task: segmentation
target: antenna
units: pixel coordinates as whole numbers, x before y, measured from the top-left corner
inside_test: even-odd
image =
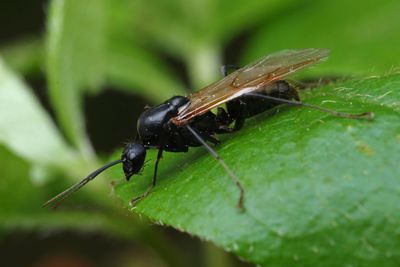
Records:
[[[102,172],[111,167],[122,162],[121,158],[118,160],[114,161],[107,164],[103,166],[91,173],[85,178],[70,187],[44,203],[42,207],[52,206],[52,208],[56,209],[62,202],[72,194],[77,191],[82,187],[92,180]]]

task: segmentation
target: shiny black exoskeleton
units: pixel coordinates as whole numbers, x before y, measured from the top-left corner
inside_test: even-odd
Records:
[[[220,164],[236,185],[240,192],[238,207],[243,211],[244,190],[238,178],[213,148],[209,146],[207,142],[215,144],[219,143],[215,136],[217,134],[231,133],[240,129],[243,125],[245,119],[270,109],[282,103],[313,108],[339,117],[352,118],[372,118],[373,114],[369,112],[354,115],[330,110],[300,102],[297,91],[285,81],[278,81],[261,89],[256,93],[249,93],[226,103],[226,110],[221,107],[217,108],[216,114],[210,111],[193,117],[188,124],[177,126],[171,121],[189,101],[186,97],[176,96],[157,106],[145,110],[141,115],[137,123],[138,140],[125,146],[120,159],[109,163],[94,171],[81,181],[67,189],[45,203],[44,206],[51,205],[56,207],[71,194],[83,186],[109,167],[122,163],[124,172],[128,181],[132,175],[140,173],[144,166],[147,149],[158,148],[158,153],[155,165],[152,184],[147,191],[132,200],[132,204],[148,195],[156,183],[158,165],[164,151],[175,152],[187,152],[189,148],[203,145]]]
[[[189,147],[199,147],[201,144],[189,131],[186,127],[178,127],[169,120],[178,114],[180,108],[184,106],[188,103],[188,98],[181,96],[175,96],[159,105],[145,110],[141,115],[137,123],[137,129],[139,142],[127,144],[122,154],[121,158],[125,175],[128,180],[134,174],[139,173],[144,163],[144,159],[146,154],[146,149],[153,148],[158,148],[161,155],[162,151],[175,152],[187,152]],[[211,110],[194,118],[189,124],[202,138],[214,144],[218,144],[218,140],[213,136],[216,134],[227,133],[233,131],[228,125],[233,121],[229,116],[221,107],[216,115]]]
[[[302,103],[293,101],[298,99],[297,92],[287,82],[279,81],[260,90],[256,93],[249,93],[226,103],[226,110],[221,107],[217,108],[216,114],[209,110],[202,114],[192,117],[188,124],[181,126],[174,124],[171,119],[177,116],[181,108],[190,103],[189,99],[182,96],[176,96],[157,106],[145,110],[141,115],[137,123],[137,129],[138,137],[136,142],[128,143],[125,147],[120,159],[110,162],[96,170],[80,181],[46,202],[44,206],[51,205],[55,208],[70,195],[78,190],[105,170],[117,164],[122,163],[125,176],[128,181],[132,175],[140,173],[144,166],[147,149],[158,148],[158,153],[155,165],[152,185],[140,196],[133,199],[132,204],[146,196],[156,184],[158,165],[164,151],[175,152],[187,152],[190,147],[204,146],[226,171],[238,188],[240,192],[238,207],[243,210],[244,190],[238,178],[213,148],[209,146],[207,142],[215,144],[219,143],[215,136],[217,134],[230,133],[241,128],[245,119],[272,108],[281,103],[303,105]]]
[[[163,151],[176,152],[187,152],[189,147],[197,147],[203,144],[185,127],[178,127],[169,120],[176,116],[181,108],[188,104],[188,98],[181,96],[175,96],[159,105],[145,110],[141,115],[137,123],[138,142],[127,144],[122,154],[121,158],[125,175],[128,181],[131,176],[140,172],[143,166],[146,154],[146,150],[150,148],[157,148],[159,151],[156,163],[153,181],[155,186],[158,163],[161,158]],[[229,133],[240,129],[243,125],[245,119],[270,109],[279,104],[254,96],[243,96],[227,103],[227,110],[218,107],[217,114],[210,111],[195,117],[190,121],[189,126],[204,140],[214,144],[219,143],[215,136],[217,134]],[[286,81],[279,81],[267,87],[258,93],[268,95],[283,99],[292,100],[290,99],[298,100],[299,98],[296,91]],[[234,122],[234,128],[229,126]]]
[[[281,104],[306,107],[327,113],[337,117],[356,119],[373,119],[373,113],[367,112],[356,114],[343,113],[307,103],[301,102],[296,90],[287,82],[277,80],[303,68],[319,62],[327,57],[328,49],[304,49],[300,50],[286,50],[273,54],[245,67],[240,71],[232,73],[231,77],[206,87],[190,97],[176,96],[157,106],[145,110],[141,115],[137,123],[137,140],[126,145],[120,159],[108,163],[96,170],[80,181],[46,202],[44,206],[52,205],[56,207],[69,196],[107,169],[122,162],[125,175],[128,180],[132,175],[140,173],[144,166],[147,149],[158,148],[158,154],[156,159],[152,184],[144,194],[132,200],[132,204],[146,196],[155,184],[157,175],[158,165],[164,151],[175,152],[186,152],[191,147],[203,146],[219,163],[241,192],[238,201],[238,207],[243,210],[244,190],[241,184],[240,180],[213,148],[208,143],[217,144],[216,134],[232,133],[240,129],[246,119]],[[215,113],[209,110],[218,103],[226,103],[226,108],[217,108]],[[187,105],[192,105],[193,110],[185,109]],[[179,120],[178,113],[182,117],[186,116],[184,120]],[[223,73],[227,75],[227,68],[223,67]],[[238,68],[234,66],[226,66],[230,68]]]
[[[245,119],[266,111],[273,108],[281,103],[276,102],[266,99],[262,98],[258,95],[257,96],[249,95],[246,95],[230,101],[227,104],[227,111],[230,117],[235,120],[234,130],[238,130],[241,129],[244,123]],[[301,101],[296,89],[291,86],[288,82],[284,81],[278,81],[258,91],[258,94],[268,96],[281,99]]]

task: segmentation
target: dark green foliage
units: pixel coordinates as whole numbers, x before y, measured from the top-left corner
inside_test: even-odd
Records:
[[[377,115],[373,121],[342,119],[304,108],[280,107],[275,114],[262,114],[248,121],[242,131],[221,137],[222,143],[216,149],[240,177],[246,190],[246,211],[240,214],[235,206],[239,192],[219,165],[202,148],[192,149],[188,154],[166,153],[161,163],[159,183],[150,196],[138,204],[134,211],[161,224],[166,224],[212,242],[247,261],[267,266],[393,266],[400,262],[399,198],[400,106],[400,77],[398,71],[400,37],[399,0],[336,1],[258,1],[221,0],[125,1],[101,0],[78,1],[52,0],[46,8],[46,27],[41,35],[30,35],[0,46],[0,203],[0,233],[19,229],[35,229],[46,232],[50,229],[66,229],[107,232],[122,238],[145,240],[170,266],[177,266],[180,258],[155,234],[134,218],[125,216],[120,206],[126,206],[131,198],[143,192],[150,183],[155,153],[149,152],[149,162],[142,176],[133,177],[130,183],[124,182],[122,171],[117,168],[110,172],[119,183],[115,188],[116,196],[124,205],[110,199],[110,187],[106,179],[98,179],[73,198],[69,204],[75,208],[52,213],[40,207],[42,203],[101,164],[88,139],[82,105],[84,96],[111,87],[141,96],[153,104],[188,91],[176,70],[171,68],[169,59],[181,64],[188,77],[188,87],[197,89],[219,78],[219,68],[224,62],[224,51],[229,50],[228,58],[241,58],[242,65],[276,50],[312,47],[330,48],[332,52],[330,60],[298,75],[307,78],[332,77],[342,80],[332,84],[301,92],[304,102],[352,113],[372,111]],[[25,76],[47,81],[48,96],[56,118],[55,123],[24,81]]]
[[[166,154],[162,162],[159,183],[153,193],[137,205],[136,211],[161,224],[165,224],[214,242],[248,260],[267,266],[337,266],[349,264],[355,266],[375,265],[381,263],[387,266],[396,266],[400,258],[398,251],[400,234],[398,224],[400,220],[399,189],[400,169],[398,165],[400,149],[400,75],[344,82],[303,92],[302,96],[305,102],[347,112],[373,111],[377,117],[372,121],[343,119],[303,108],[279,108],[278,113],[269,117],[264,114],[248,122],[245,129],[231,136],[226,136],[217,150],[239,176],[246,190],[245,201],[246,212],[240,213],[235,206],[239,192],[221,167],[203,149],[194,149],[188,154]],[[117,194],[125,203],[145,190],[151,181],[152,167],[150,163],[142,177],[136,177],[129,183],[117,187]]]

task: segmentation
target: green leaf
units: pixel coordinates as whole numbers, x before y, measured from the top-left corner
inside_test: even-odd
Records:
[[[340,76],[362,74],[366,75],[387,73],[390,69],[399,65],[400,53],[395,53],[400,45],[400,21],[398,13],[400,2],[395,0],[367,0],[362,2],[341,0],[337,1],[322,0],[313,2],[303,1],[299,2],[297,8],[293,7],[276,14],[267,21],[256,34],[251,37],[249,46],[246,50],[244,62],[261,57],[270,52],[292,48],[318,47],[331,49],[332,53],[329,61],[317,68],[313,69],[308,73]]]
[[[4,58],[4,61],[15,71],[24,75],[39,75],[41,70],[45,67],[43,65],[44,51],[43,42],[39,38],[33,37],[25,37],[7,44],[1,47],[0,51]]]
[[[128,14],[135,30],[137,41],[147,47],[155,47],[183,61],[187,66],[192,89],[198,89],[218,78],[219,69],[222,64],[222,55],[223,45],[230,41],[239,34],[266,18],[295,1],[289,0],[280,1],[272,0],[268,1],[248,0],[244,6],[242,1],[211,0],[200,1],[194,0],[172,0],[168,1],[158,0],[150,1],[140,0],[127,3],[124,12]],[[125,33],[129,35],[129,28]]]
[[[44,164],[60,165],[68,164],[73,158],[73,152],[66,144],[49,116],[44,109],[33,95],[29,88],[13,73],[6,67],[0,58],[0,143],[2,143],[21,157],[32,163],[43,165]]]
[[[146,97],[151,101],[158,102],[162,101],[174,95],[180,95],[185,94],[185,89],[178,77],[159,56],[159,52],[154,50],[146,43],[144,43],[134,22],[140,14],[138,10],[136,10],[134,1],[110,1],[107,14],[108,18],[108,24],[113,26],[108,28],[108,33],[107,62],[105,69],[108,83],[120,89],[127,90]]]
[[[95,90],[99,89],[104,75],[106,40],[106,23],[104,14],[106,7],[106,0],[95,0],[75,1],[55,0],[51,2],[49,9],[47,45],[47,72],[49,87],[49,94],[61,126],[65,132],[69,140],[83,152],[86,156],[90,156],[91,152],[91,148],[86,135],[82,113],[81,102],[82,91],[88,89]]]
[[[185,91],[182,84],[180,83],[163,63],[144,49],[132,43],[116,42],[110,45],[110,50],[108,53],[108,62],[106,68],[107,75],[109,83],[130,92],[134,92],[146,97],[150,100],[156,102],[161,102],[175,95],[184,95]]]
[[[0,159],[2,163],[0,170],[0,201],[2,205],[0,212],[0,232],[26,229],[47,232],[53,229],[75,229],[80,232],[95,231],[103,231],[108,234],[115,235],[124,238],[128,237],[136,239],[146,227],[126,217],[117,212],[108,210],[108,213],[86,210],[82,211],[76,210],[66,210],[60,209],[56,211],[48,209],[42,208],[42,204],[49,197],[44,187],[34,183],[29,177],[30,167],[30,163],[17,156],[3,146],[0,146]],[[133,223],[136,227],[131,227]]]
[[[396,266],[400,260],[400,188],[399,184],[400,174],[399,162],[400,148],[400,75],[344,82],[301,92],[302,98],[306,102],[341,111],[355,113],[371,111],[377,115],[373,121],[336,118],[324,113],[304,108],[283,107],[274,115],[261,114],[247,121],[243,130],[233,134],[221,136],[222,142],[216,149],[241,180],[245,189],[245,212],[240,213],[236,207],[238,190],[223,170],[203,148],[194,148],[188,153],[165,153],[159,169],[158,184],[150,195],[140,202],[134,210],[161,224],[165,224],[213,242],[245,260],[265,266],[375,266]],[[150,184],[154,165],[148,164],[142,177],[133,177],[130,182],[116,187],[117,196],[128,206],[129,200],[145,191]],[[153,150],[148,157],[153,163],[155,154]]]
[[[214,39],[219,40],[225,43],[236,37],[243,32],[252,28],[253,27],[258,27],[260,23],[264,22],[274,16],[281,11],[289,9],[298,5],[298,1],[288,0],[271,0],[265,1],[253,0],[244,2],[240,0],[219,0],[219,4],[215,5],[216,9],[216,15],[208,14],[208,16],[204,22],[207,26],[205,30],[205,34],[212,36]],[[209,12],[205,8],[204,13]],[[209,1],[213,3],[218,1]]]
[[[112,202],[107,194],[102,195],[102,198],[107,200],[108,205],[102,205],[98,206],[99,202],[96,201],[97,208],[93,209],[89,208],[88,201],[80,201],[81,205],[88,205],[82,210],[78,205],[70,209],[65,205],[56,210],[41,208],[44,201],[48,199],[48,187],[44,187],[29,179],[30,163],[22,159],[0,144],[0,160],[1,164],[0,173],[0,201],[1,205],[0,214],[0,236],[7,232],[12,232],[24,230],[40,232],[47,235],[53,231],[59,231],[64,229],[71,230],[84,234],[87,233],[100,232],[105,235],[117,237],[122,240],[134,241],[146,245],[156,252],[168,266],[187,266],[178,255],[178,250],[162,235],[134,216],[126,216],[126,212],[118,208]],[[62,182],[58,181],[56,186],[60,188],[64,186]]]
[[[192,0],[172,0],[168,1],[158,0],[151,1],[139,0],[131,3],[131,10],[135,15],[131,17],[135,25],[136,31],[147,39],[174,55],[187,55],[198,49],[198,47],[207,44],[221,44],[226,42],[242,31],[267,17],[283,7],[295,1],[289,0],[280,1],[274,0],[264,1],[252,0],[246,1],[245,6],[241,0],[227,1],[229,0],[206,0],[202,1]]]

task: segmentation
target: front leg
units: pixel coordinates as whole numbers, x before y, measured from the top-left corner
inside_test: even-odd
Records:
[[[137,202],[141,200],[147,196],[152,190],[155,187],[157,178],[158,166],[160,160],[161,160],[164,147],[162,144],[159,148],[155,165],[154,173],[152,183],[150,187],[141,195],[132,199],[131,201],[131,205],[134,206],[138,203]]]
[[[234,124],[233,131],[237,131],[241,129],[243,127],[245,120],[248,116],[247,115],[248,112],[247,107],[247,102],[242,100],[240,97],[239,99],[235,99],[230,101],[226,104],[229,116],[235,123]]]
[[[228,116],[231,120],[229,124],[228,125],[235,119],[235,123],[233,128],[227,127],[227,125],[221,125],[220,128],[222,132],[217,132],[220,133],[229,133],[240,130],[243,126],[246,118],[246,103],[242,101],[238,100],[237,101],[238,104],[234,103],[234,110],[229,110],[229,104],[228,107],[228,113],[224,111],[227,114],[223,116]],[[240,69],[241,67],[237,65],[233,65],[229,64],[228,65],[224,65],[221,67],[221,71],[224,77],[228,76],[229,72],[229,69],[236,70]]]
[[[233,121],[234,121],[226,110],[220,107],[218,107],[217,112],[215,119],[217,125],[217,129],[214,131],[218,134],[222,134],[235,132],[234,131],[234,129],[229,126]]]

